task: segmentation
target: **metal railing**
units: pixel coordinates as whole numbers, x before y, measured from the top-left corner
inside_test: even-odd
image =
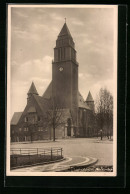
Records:
[[[56,155],[60,155],[62,158],[62,154],[63,150],[62,148],[54,147],[52,148],[45,148],[47,149],[39,148],[11,148],[10,151],[10,155],[52,155],[50,156]]]
[[[52,148],[45,148],[47,149],[39,148],[11,148],[10,151],[10,162],[11,168],[21,166],[30,165],[40,163],[48,162],[58,160],[63,158],[63,150],[62,148],[54,147]]]

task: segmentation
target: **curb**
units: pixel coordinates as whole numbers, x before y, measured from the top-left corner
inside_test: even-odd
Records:
[[[69,170],[76,168],[76,169],[90,166],[95,164],[96,162],[97,164],[98,159],[96,158],[90,158],[90,160],[87,164],[81,165],[76,166],[76,165],[71,166],[67,167],[64,167],[60,169],[58,169],[54,172],[67,172]],[[94,161],[93,162],[93,160],[94,160]]]
[[[99,160],[95,158],[91,158],[90,162],[88,162],[88,164],[81,165],[75,166],[77,165],[73,166],[70,166],[71,169],[76,168],[81,168],[90,166],[96,164],[98,161]],[[94,160],[92,163],[91,160]]]

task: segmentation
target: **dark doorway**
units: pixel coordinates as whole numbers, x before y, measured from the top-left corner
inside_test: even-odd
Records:
[[[71,127],[68,126],[67,129],[67,136],[71,136]]]
[[[71,136],[71,119],[69,117],[67,120],[68,127],[67,128],[67,136]]]

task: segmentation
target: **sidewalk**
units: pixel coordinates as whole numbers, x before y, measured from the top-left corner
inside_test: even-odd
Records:
[[[12,146],[14,144],[25,144],[38,143],[50,143],[54,141],[52,140],[39,140],[35,141],[31,141],[33,142],[29,141],[25,141],[21,142],[22,141],[18,142],[11,142]]]
[[[70,138],[56,139],[55,142],[67,141],[75,141],[77,139],[85,139],[89,141],[97,141],[95,140],[102,142],[106,141],[107,142],[113,142],[113,137],[111,137],[111,140],[106,137],[103,137],[101,141],[101,137],[96,137],[82,138],[74,138],[72,137]],[[11,142],[12,145],[19,144],[24,144],[39,143],[54,143],[54,142],[51,138],[51,140],[49,139],[47,140],[43,140],[31,141],[33,142],[29,141],[17,142]]]

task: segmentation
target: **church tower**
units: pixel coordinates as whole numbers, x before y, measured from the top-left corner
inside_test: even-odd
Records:
[[[90,92],[91,91],[89,91],[86,101],[86,103],[93,112],[95,111],[94,101],[92,96]]]
[[[32,95],[36,94],[34,95],[39,95],[33,82],[32,83],[29,90],[27,94],[28,95],[27,100],[27,102],[29,102],[32,96]]]
[[[56,46],[54,49],[54,60],[52,63],[52,91],[54,99],[56,99],[57,104],[63,108],[67,108],[71,110],[75,121],[77,116],[76,116],[78,108],[78,64],[76,60],[76,55],[75,44],[68,28],[66,22],[65,22],[60,32],[56,41]]]

